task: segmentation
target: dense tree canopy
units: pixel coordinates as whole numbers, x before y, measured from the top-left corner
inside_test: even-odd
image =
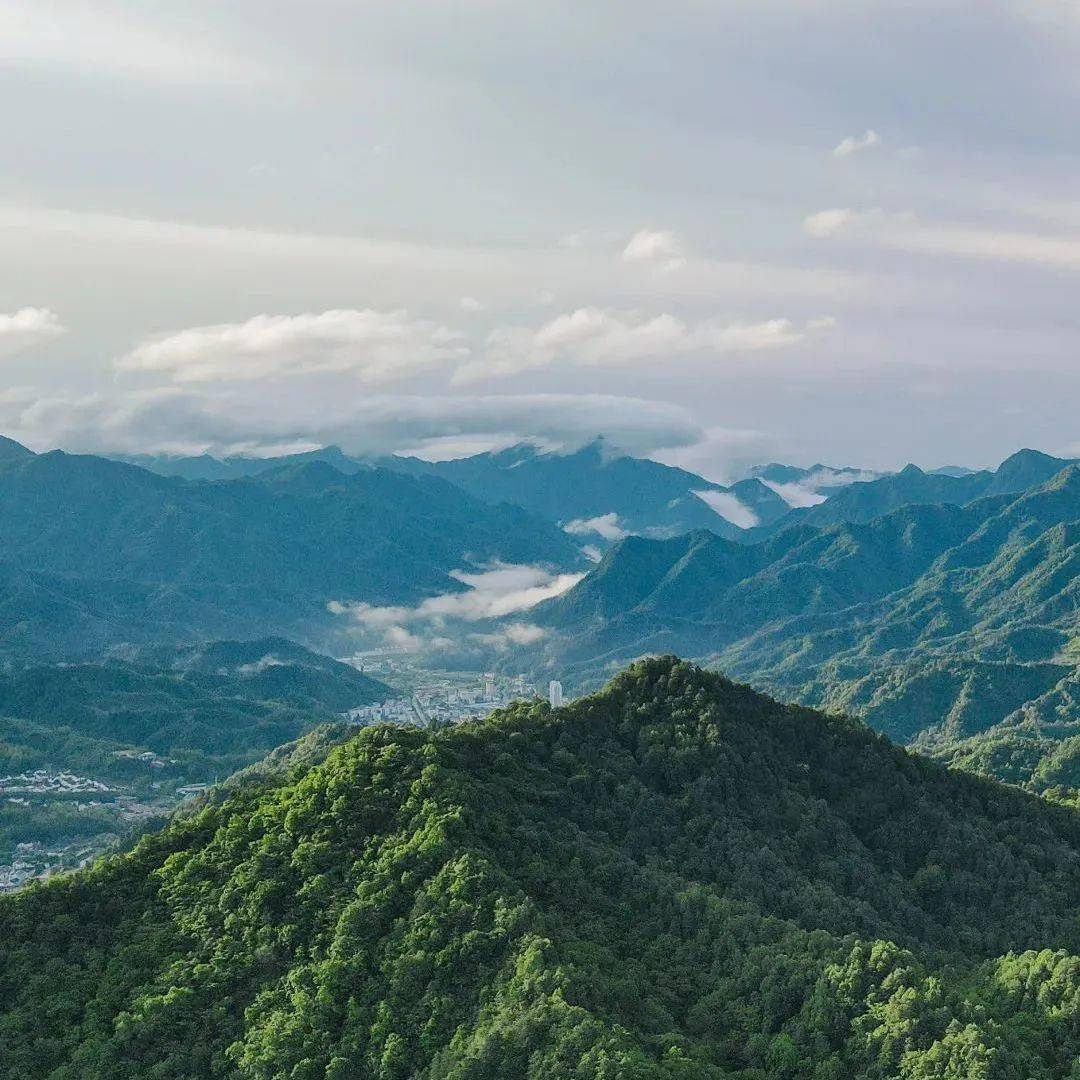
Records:
[[[285,779],[248,783],[88,870],[0,900],[0,1073],[27,1078],[473,1078],[774,1077],[1039,1078],[1078,1076],[1080,817],[1072,810],[910,756],[859,724],[783,705],[681,662],[665,659],[638,663],[601,693],[554,712],[541,703],[511,707],[486,721],[439,732],[370,728]]]

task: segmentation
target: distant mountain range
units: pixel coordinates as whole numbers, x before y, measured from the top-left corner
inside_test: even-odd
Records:
[[[756,477],[728,486],[716,484],[688,471],[625,455],[599,438],[572,453],[545,452],[526,442],[504,450],[434,463],[413,457],[391,456],[368,460],[350,458],[336,447],[275,459],[229,458],[221,461],[207,456],[192,458],[145,457],[128,460],[159,473],[194,479],[229,479],[258,474],[280,466],[318,460],[350,474],[383,468],[416,477],[439,477],[487,503],[511,503],[570,530],[584,541],[601,544],[630,533],[666,538],[700,527],[734,539],[752,525],[771,524],[789,512],[788,502]]]
[[[127,459],[157,473],[191,479],[218,480],[260,475],[283,467],[318,462],[350,475],[384,469],[417,477],[439,477],[488,504],[510,503],[571,532],[581,543],[602,549],[628,534],[664,540],[699,528],[739,542],[754,543],[796,524],[824,525],[845,521],[867,521],[902,506],[920,503],[965,504],[982,496],[1022,491],[1049,478],[1068,462],[1028,449],[1009,457],[997,470],[975,471],[953,466],[927,471],[910,464],[897,473],[879,473],[856,468],[815,465],[805,468],[776,463],[754,467],[744,479],[728,485],[717,484],[691,472],[622,453],[599,438],[572,452],[544,451],[529,443],[453,460],[432,462],[412,457],[351,458],[335,446],[280,458],[147,457]]]
[[[1080,466],[1067,465],[1047,481],[1019,494],[988,494],[969,503],[910,504],[869,521],[798,525],[753,545],[733,543],[703,531],[666,541],[627,537],[577,586],[529,613],[547,635],[525,656],[539,670],[587,684],[642,653],[675,652],[705,660],[755,684],[826,708],[856,712],[896,739],[942,747],[1001,723],[1016,725],[1037,703],[1061,699],[1075,683],[1080,623]],[[1004,477],[974,475],[983,492],[1007,488],[1062,464],[1024,453],[1006,465]],[[907,473],[873,482],[890,488],[897,479],[921,485],[924,474]]]
[[[55,452],[37,455],[8,441],[0,449],[0,651],[34,655],[91,655],[117,642],[181,641],[277,634],[325,643],[341,623],[326,610],[331,601],[363,600],[375,604],[405,604],[466,588],[450,571],[500,562],[572,569],[585,563],[577,542],[564,531],[518,507],[479,500],[436,476],[408,476],[378,467],[346,474],[319,460],[281,466],[250,477],[213,482],[183,480],[103,458]]]
[[[964,505],[982,497],[1021,492],[1048,480],[1068,464],[1068,460],[1054,457],[1032,450],[1022,450],[1008,458],[996,470],[968,471],[956,476],[956,470],[926,472],[914,465],[908,465],[897,473],[859,480],[839,487],[827,487],[818,489],[829,497],[817,505],[793,509],[781,519],[755,530],[749,539],[755,540],[796,524],[822,526],[843,522],[866,522],[904,506],[924,503]]]

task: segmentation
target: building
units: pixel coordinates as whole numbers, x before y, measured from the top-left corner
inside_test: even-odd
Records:
[[[563,706],[563,688],[561,682],[556,680],[549,681],[549,703],[554,709]]]

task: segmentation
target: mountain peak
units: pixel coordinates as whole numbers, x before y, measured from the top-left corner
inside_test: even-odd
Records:
[[[16,461],[30,458],[35,456],[34,452],[20,443],[7,437],[0,436],[0,462]]]

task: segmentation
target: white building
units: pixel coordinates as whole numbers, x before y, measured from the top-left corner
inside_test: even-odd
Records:
[[[549,703],[554,709],[563,706],[563,688],[561,682],[556,680],[549,681]]]

